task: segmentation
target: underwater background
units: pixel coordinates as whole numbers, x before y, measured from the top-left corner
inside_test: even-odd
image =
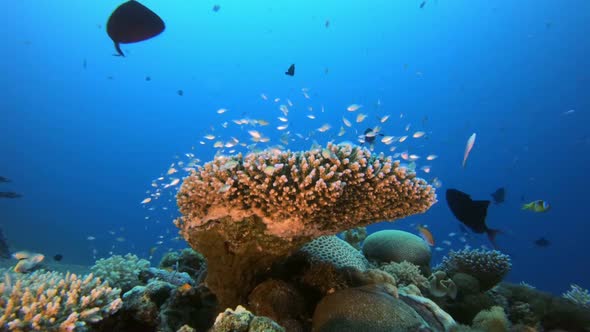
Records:
[[[117,57],[105,30],[106,19],[120,1],[83,2],[27,1],[10,2],[0,35],[3,42],[0,82],[0,175],[11,179],[0,191],[16,191],[24,196],[17,199],[0,199],[0,227],[12,248],[64,255],[63,263],[90,265],[98,258],[131,252],[156,263],[167,250],[187,247],[171,221],[178,216],[174,196],[178,186],[162,189],[160,198],[148,204],[139,203],[154,193],[151,182],[167,173],[172,163],[187,159],[186,152],[206,163],[219,151],[204,135],[238,139],[251,145],[249,128],[231,122],[237,118],[262,119],[271,124],[255,128],[269,137],[268,147],[280,144],[280,106],[287,98],[294,104],[289,114],[290,150],[308,150],[314,140],[323,145],[330,140],[355,142],[367,127],[381,126],[384,135],[411,135],[396,150],[419,154],[417,173],[428,181],[439,178],[438,203],[424,214],[368,227],[370,232],[380,229],[402,229],[417,233],[415,224],[427,224],[437,242],[434,260],[438,262],[449,249],[490,246],[486,236],[473,234],[460,241],[458,224],[444,201],[444,189],[457,188],[477,199],[488,199],[497,188],[506,187],[506,203],[489,206],[487,224],[505,231],[498,236],[499,249],[512,257],[512,270],[506,280],[514,282],[525,281],[540,289],[561,294],[571,283],[590,288],[590,270],[587,261],[589,135],[590,45],[587,1],[476,1],[472,2],[428,1],[420,9],[421,1],[143,1],[167,22],[164,34],[143,43],[122,45],[127,57]],[[552,205],[544,214],[521,210],[521,204],[539,199]],[[460,166],[467,138],[475,131],[477,140],[465,168]],[[360,124],[346,108],[357,103],[367,118]],[[337,136],[344,116],[354,123],[343,136]],[[375,151],[390,154],[390,146],[377,141]],[[538,247],[533,242],[543,236],[552,243],[547,247]],[[297,64],[294,77],[283,74],[290,64]],[[410,137],[417,130],[427,133],[422,139]],[[317,131],[324,123],[332,126],[327,132]],[[425,161],[428,154],[437,154],[437,160]],[[387,114],[392,117],[383,124],[378,120]],[[419,167],[431,165],[428,175]]]

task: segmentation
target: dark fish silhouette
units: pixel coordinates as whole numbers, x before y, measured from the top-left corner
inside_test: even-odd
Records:
[[[10,252],[6,239],[5,239],[1,229],[0,230],[0,258],[10,258]]]
[[[479,234],[486,233],[493,246],[496,247],[495,240],[496,235],[502,231],[493,229],[488,228],[485,221],[487,215],[487,211],[490,201],[486,200],[475,201],[471,199],[469,195],[453,188],[446,191],[446,201],[454,216],[462,223],[474,232]]]
[[[120,44],[134,43],[146,40],[155,37],[165,30],[165,25],[162,19],[152,11],[137,1],[131,0],[122,4],[113,11],[107,23],[107,32],[109,36],[114,42],[118,55],[125,56],[120,48]]]
[[[53,258],[54,260],[59,262],[60,261],[63,259],[63,255],[61,254],[55,254]]]
[[[426,1],[423,1],[420,5],[420,9],[424,8],[424,7],[426,3]]]
[[[373,132],[373,129],[371,128],[367,128],[364,132],[364,139],[365,143],[372,144],[373,144],[377,135],[384,136],[384,135],[380,133],[378,134],[372,135],[368,135],[368,134]]]
[[[505,200],[505,188],[501,187],[502,188],[498,188],[495,192],[491,193],[491,195],[493,199],[495,204],[499,204],[504,202]]]
[[[18,198],[22,197],[22,195],[14,192],[0,192],[0,198],[9,198],[11,199]]]
[[[543,247],[547,247],[551,245],[551,242],[547,239],[543,237],[540,238],[534,241],[534,243],[536,246]]]
[[[11,180],[5,177],[0,176],[0,183],[7,183],[11,182]]]
[[[214,12],[218,12],[220,9],[220,5],[216,4],[217,5],[214,5],[212,9]]]
[[[291,65],[285,73],[285,74],[290,76],[294,76],[295,72],[295,64],[291,64]]]

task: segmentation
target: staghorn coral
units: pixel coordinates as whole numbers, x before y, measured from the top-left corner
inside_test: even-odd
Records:
[[[490,289],[501,281],[511,269],[511,262],[510,257],[495,250],[490,251],[482,250],[473,250],[463,249],[465,250],[455,251],[451,250],[448,255],[444,257],[443,262],[435,269],[444,271],[447,275],[452,276],[456,273],[466,273],[478,279],[482,292]]]
[[[115,255],[105,259],[99,259],[91,269],[92,273],[98,277],[109,282],[112,285],[121,289],[122,293],[124,293],[136,286],[141,284],[141,281],[139,277],[142,271],[148,269],[150,265],[149,261],[143,259],[139,259],[136,255],[130,254],[126,254],[125,256]]]
[[[119,296],[120,290],[109,286],[108,282],[101,282],[100,278],[95,277],[91,274],[81,278],[74,274],[69,273],[65,275],[55,272],[47,272],[39,270],[27,275],[5,273],[4,282],[0,283],[0,330],[21,331],[86,331],[88,323],[96,323],[118,311],[123,304]]]
[[[208,258],[208,272],[206,282],[219,298],[221,307],[233,307],[242,302],[253,287],[256,276],[267,270],[274,262],[292,253],[303,244],[323,235],[332,235],[344,230],[384,220],[391,220],[426,211],[436,200],[434,189],[391,158],[372,154],[369,150],[351,145],[336,145],[329,143],[326,148],[300,152],[268,150],[247,155],[219,156],[201,167],[185,180],[177,196],[177,200],[182,216],[174,222],[191,246]]]
[[[570,284],[570,289],[561,296],[566,299],[584,308],[590,309],[590,294],[588,290],[584,289],[578,285],[574,284]]]

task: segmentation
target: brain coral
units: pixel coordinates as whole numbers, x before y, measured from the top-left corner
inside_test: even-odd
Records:
[[[391,220],[426,211],[436,200],[434,189],[391,158],[373,154],[368,150],[357,146],[328,144],[326,148],[299,152],[268,150],[245,155],[219,156],[198,169],[185,179],[176,199],[182,215],[175,223],[191,246],[208,258],[207,284],[216,293],[222,307],[236,307],[253,287],[255,276],[264,271],[279,259],[291,254],[303,244],[323,235],[331,235],[349,229],[384,220]]]
[[[346,242],[335,236],[322,236],[304,245],[300,250],[301,253],[306,255],[311,262],[329,262],[338,268],[347,267],[353,267],[361,271],[367,270],[368,262],[364,256],[356,249]]]
[[[363,252],[368,259],[374,261],[381,263],[385,263],[394,262],[399,263],[406,261],[422,267],[428,267],[431,257],[431,252],[429,247],[420,237],[408,232],[397,230],[384,230],[373,233],[365,239],[363,247]]]

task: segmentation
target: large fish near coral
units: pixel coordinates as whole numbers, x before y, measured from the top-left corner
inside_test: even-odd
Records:
[[[490,200],[472,200],[468,194],[455,189],[448,189],[446,192],[446,201],[454,216],[463,224],[474,232],[479,234],[486,233],[493,246],[496,247],[495,238],[498,233],[502,233],[502,230],[492,229],[486,225],[487,210],[490,203]]]

